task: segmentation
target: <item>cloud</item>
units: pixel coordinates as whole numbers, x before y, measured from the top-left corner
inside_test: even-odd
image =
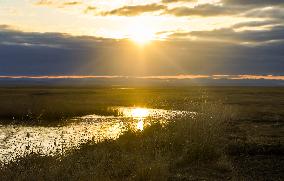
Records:
[[[238,5],[247,6],[245,5],[254,6],[269,6],[278,5],[282,5],[284,4],[283,0],[222,0],[222,3],[230,5]]]
[[[65,2],[61,5],[65,6],[69,6],[80,5],[83,3],[79,1],[72,1],[70,2]]]
[[[233,25],[232,28],[234,29],[247,27],[260,28],[269,26],[270,27],[278,26],[282,24],[283,24],[283,22],[279,20],[271,19],[273,20],[268,19],[270,20],[256,21],[252,21],[240,23]]]
[[[87,6],[84,11],[85,15],[86,14],[90,12],[94,12],[98,9],[94,6]]]
[[[61,33],[45,33],[27,32],[23,32],[11,29],[10,30],[11,27],[7,25],[0,25],[0,44],[5,45],[10,45],[27,46],[34,47],[45,46],[50,48],[71,49],[82,49],[90,47],[93,47],[95,43],[101,42],[103,40],[104,42],[115,41],[115,40],[110,39],[106,39],[94,37],[82,36],[72,36],[67,34]]]
[[[163,3],[170,3],[183,2],[197,2],[197,0],[162,0]]]
[[[64,34],[56,33],[31,33],[5,29],[1,29],[0,34],[0,71],[2,76],[60,76],[69,75],[92,76],[137,76],[192,75],[213,75],[217,74],[228,75],[284,75],[284,41],[278,41],[267,43],[261,43],[257,46],[249,46],[227,42],[209,41],[170,40],[153,42],[143,49],[143,56],[141,56],[141,49],[130,42],[126,40],[117,40],[92,37],[76,37]],[[271,33],[270,38],[264,38],[259,35],[252,37],[253,31],[247,35],[242,35],[243,39],[246,36],[253,40],[263,41],[275,37],[281,37],[281,34],[283,27],[275,27],[273,30],[259,33],[266,37]],[[197,36],[215,36],[215,31],[211,32],[194,32]],[[219,37],[226,37],[232,35],[227,35],[223,29]],[[9,27],[6,25],[0,27]]]
[[[278,5],[282,5],[284,4],[283,0],[221,0],[220,3],[222,3],[226,5],[233,5],[250,6],[269,6]],[[169,3],[186,2],[197,2],[197,0],[162,0],[163,3]]]
[[[173,38],[194,37],[198,38],[199,39],[223,42],[245,43],[253,43],[256,45],[260,45],[258,44],[267,42],[276,41],[284,41],[284,25],[277,25],[267,29],[251,30],[237,31],[232,28],[228,28],[218,29],[210,31],[200,31],[184,32],[180,32],[172,33],[171,36]],[[253,22],[245,24],[244,23],[235,25],[234,27],[241,28],[239,27],[250,26],[257,26],[261,25],[260,22],[256,23],[257,22],[251,23]]]
[[[214,16],[229,15],[233,15],[239,13],[241,13],[244,8],[244,7],[233,8],[231,7],[226,7],[221,5],[207,4],[203,4],[195,6],[196,7],[179,6],[169,9],[166,5],[158,4],[149,4],[145,5],[126,6],[109,11],[100,13],[105,16],[107,15],[128,16],[136,16],[144,13],[161,11],[162,14],[170,14],[176,16]]]
[[[184,5],[177,6],[173,8],[164,10],[164,14],[169,14],[177,16],[199,16],[203,17],[212,16],[240,15],[246,17],[254,17],[277,18],[283,18],[284,5],[284,1],[280,0],[253,0],[249,1],[245,0],[224,0],[219,3],[213,3],[215,4],[210,3],[200,4],[193,7],[184,6]],[[179,0],[165,0],[164,3],[177,2],[191,2],[193,1]]]
[[[124,6],[120,8],[105,12],[100,13],[103,15],[109,15],[126,16],[134,16],[149,12],[153,12],[163,10],[167,8],[167,7],[163,5],[157,4],[153,3],[155,4],[140,5],[130,6]]]
[[[60,75],[38,76],[6,76],[1,76],[0,74],[0,79],[104,79],[121,78],[127,78],[127,76],[103,76],[81,75],[66,75],[60,76]]]
[[[267,18],[274,19],[278,19],[282,21],[283,23],[284,13],[284,8],[282,7],[267,7],[269,8],[254,9],[246,12],[245,15],[245,16],[250,17]]]
[[[228,78],[230,79],[232,79],[236,80],[236,79],[240,80],[244,79],[261,80],[259,79],[268,80],[280,80],[284,81],[284,76],[282,75],[283,76],[267,75],[240,75],[236,76],[232,76]]]
[[[44,6],[49,6],[54,4],[54,1],[50,0],[40,0],[34,3],[35,5]]]
[[[222,29],[209,32],[192,32],[191,34],[195,36],[205,37],[209,38],[210,37],[216,39],[231,39],[242,42],[264,42],[278,40],[284,40],[284,26],[280,25],[272,28],[268,30],[254,30],[256,31],[250,30],[242,31],[238,32],[231,29]]]
[[[11,28],[10,26],[6,25],[0,25],[0,31],[3,30],[5,30]]]
[[[33,79],[37,80],[38,79],[43,80],[54,79],[52,80],[69,79],[123,79],[127,80],[132,79],[132,80],[136,79],[155,80],[153,79],[160,80],[192,80],[197,79],[218,80],[273,80],[284,81],[284,75],[252,75],[248,74],[240,75],[208,75],[188,74],[183,74],[179,75],[172,75],[166,76],[168,75],[158,76],[120,76],[114,75],[110,76],[104,75],[99,76],[91,75],[59,75],[37,76],[20,76],[22,75],[14,76],[1,76],[0,74],[0,81],[4,79]]]
[[[231,15],[236,14],[241,12],[241,9],[238,8],[238,9],[226,7],[220,5],[204,4],[203,5],[199,5],[192,8],[186,7],[187,6],[182,6],[166,10],[164,13],[167,14],[171,14],[177,16],[218,16]]]
[[[48,0],[38,0],[35,4],[37,5],[54,7],[57,8],[61,8],[77,6],[82,6],[86,9],[82,12],[86,13],[95,12],[95,15],[110,16],[108,15],[117,16],[136,16],[145,13],[149,13],[158,12],[162,15],[168,14],[173,15],[178,17],[183,16],[197,16],[204,17],[227,16],[234,16],[253,17],[266,18],[283,19],[284,15],[284,0],[249,0],[251,1],[243,0],[223,0],[218,3],[207,3],[197,4],[193,7],[186,6],[184,3],[180,3],[173,7],[172,7],[167,3],[189,2],[199,2],[196,0],[163,0],[159,3],[146,4],[140,5],[123,6],[109,11],[105,11],[99,12],[96,7],[86,4],[82,1],[70,1]]]
[[[66,1],[50,0],[39,0],[33,4],[36,4],[34,5],[41,6],[48,6],[52,7],[61,8],[73,6],[83,5],[83,2],[81,1]]]

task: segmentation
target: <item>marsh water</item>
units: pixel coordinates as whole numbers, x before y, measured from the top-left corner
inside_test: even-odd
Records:
[[[70,123],[62,126],[47,127],[41,126],[6,125],[0,125],[0,163],[3,163],[15,160],[19,157],[32,153],[39,153],[45,155],[50,155],[63,154],[70,149],[76,149],[81,144],[91,140],[98,141],[106,139],[114,139],[118,138],[120,134],[128,129],[133,129],[136,131],[142,131],[144,127],[156,121],[165,122],[173,118],[188,116],[195,116],[195,112],[173,110],[153,109],[137,107],[114,107],[110,109],[116,110],[119,114],[115,116],[105,116],[93,114],[94,115],[87,115],[79,117],[75,117],[70,120]]]

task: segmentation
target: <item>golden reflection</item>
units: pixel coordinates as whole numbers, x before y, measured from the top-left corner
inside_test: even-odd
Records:
[[[137,130],[143,131],[146,125],[150,125],[151,119],[147,120],[146,118],[158,118],[164,120],[169,120],[173,117],[178,116],[185,116],[189,114],[193,116],[197,114],[195,112],[173,111],[158,109],[150,109],[138,107],[119,107],[115,109],[121,112],[122,116],[116,116],[89,115],[73,118],[73,123],[57,127],[26,126],[16,125],[0,125],[0,163],[8,162],[18,158],[20,156],[34,152],[46,155],[50,155],[63,154],[70,149],[72,149],[89,140],[100,141],[107,139],[117,139],[124,131],[128,129],[128,126]]]
[[[145,108],[134,108],[136,109],[132,109],[131,113],[131,117],[136,118],[144,118],[148,116],[149,116],[149,110]]]
[[[137,129],[141,131],[143,131],[144,127],[144,122],[141,118],[140,122],[139,120],[137,124]]]

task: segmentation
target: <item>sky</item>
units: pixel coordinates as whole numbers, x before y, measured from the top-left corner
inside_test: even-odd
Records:
[[[98,0],[0,0],[0,78],[18,78],[22,76],[32,78],[83,78],[87,76],[108,76],[131,76],[145,78],[177,78],[181,79],[208,78],[253,79],[284,80],[284,0],[278,0],[142,0],[110,0],[106,1]]]

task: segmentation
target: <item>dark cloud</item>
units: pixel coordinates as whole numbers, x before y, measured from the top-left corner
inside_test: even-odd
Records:
[[[225,7],[220,5],[204,4],[203,5],[199,5],[192,8],[191,8],[184,6],[174,8],[166,10],[164,13],[167,14],[171,14],[177,16],[210,16],[231,15],[236,14],[241,12],[241,9],[239,8],[233,8]]]
[[[278,19],[282,21],[283,24],[284,14],[284,7],[270,7],[268,8],[259,9],[255,9],[245,12],[244,16],[245,15],[247,17],[252,17],[263,18]]]
[[[251,1],[243,0],[224,0],[217,4],[203,4],[192,7],[185,6],[181,5],[171,9],[165,9],[164,13],[173,15],[178,16],[218,16],[235,15],[239,15],[247,17],[255,17],[274,18],[283,19],[284,15],[284,0],[249,0]],[[178,0],[165,0],[164,3],[175,2],[192,2],[194,1]],[[270,6],[270,8],[266,8]]]
[[[240,23],[233,25],[232,28],[237,28],[252,27],[260,27],[260,28],[264,26],[271,26],[269,27],[277,26],[283,24],[283,22],[282,21],[273,19],[274,20],[270,20],[256,21],[252,21]]]
[[[234,5],[251,6],[267,6],[278,5],[282,5],[284,4],[283,0],[222,0],[221,3],[228,5]],[[185,2],[197,2],[197,0],[162,0],[163,3],[168,3]]]
[[[189,36],[197,37],[200,39],[210,40],[221,41],[228,41],[240,43],[244,43],[248,42],[253,43],[258,43],[256,44],[263,43],[273,41],[284,41],[284,27],[283,25],[279,25],[271,28],[272,29],[256,30],[236,31],[230,28],[219,29],[211,31],[197,31],[181,33],[175,33],[171,34],[172,38],[179,37],[179,38]]]
[[[0,32],[0,69],[1,75],[125,75],[129,76],[160,75],[197,74],[213,75],[216,74],[232,74],[236,75],[243,74],[262,74],[284,75],[284,41],[278,41],[260,44],[257,46],[247,46],[233,43],[213,41],[184,41],[171,40],[158,42],[154,42],[143,49],[143,56],[141,56],[141,49],[130,42],[125,40],[118,41],[110,39],[106,39],[90,37],[75,37],[64,34],[52,33],[28,33],[3,29]],[[261,35],[252,35],[253,32],[241,36],[244,40],[246,36],[248,39],[260,41],[281,38],[283,27],[276,27],[269,32],[262,32],[262,34],[272,34],[268,37],[261,37]],[[232,36],[231,33],[219,32],[221,37]],[[193,32],[193,34],[200,36],[206,36],[200,32]],[[212,32],[212,36],[216,34],[218,32]]]
[[[103,12],[102,15],[110,15],[127,16],[135,16],[144,13],[149,12],[153,12],[163,10],[167,8],[166,6],[159,4],[157,4],[153,3],[155,4],[140,5],[130,6],[126,6],[116,9],[107,12]]]
[[[225,4],[237,5],[248,6],[246,5],[253,6],[269,6],[278,5],[282,5],[284,4],[283,0],[223,0],[221,1]]]

